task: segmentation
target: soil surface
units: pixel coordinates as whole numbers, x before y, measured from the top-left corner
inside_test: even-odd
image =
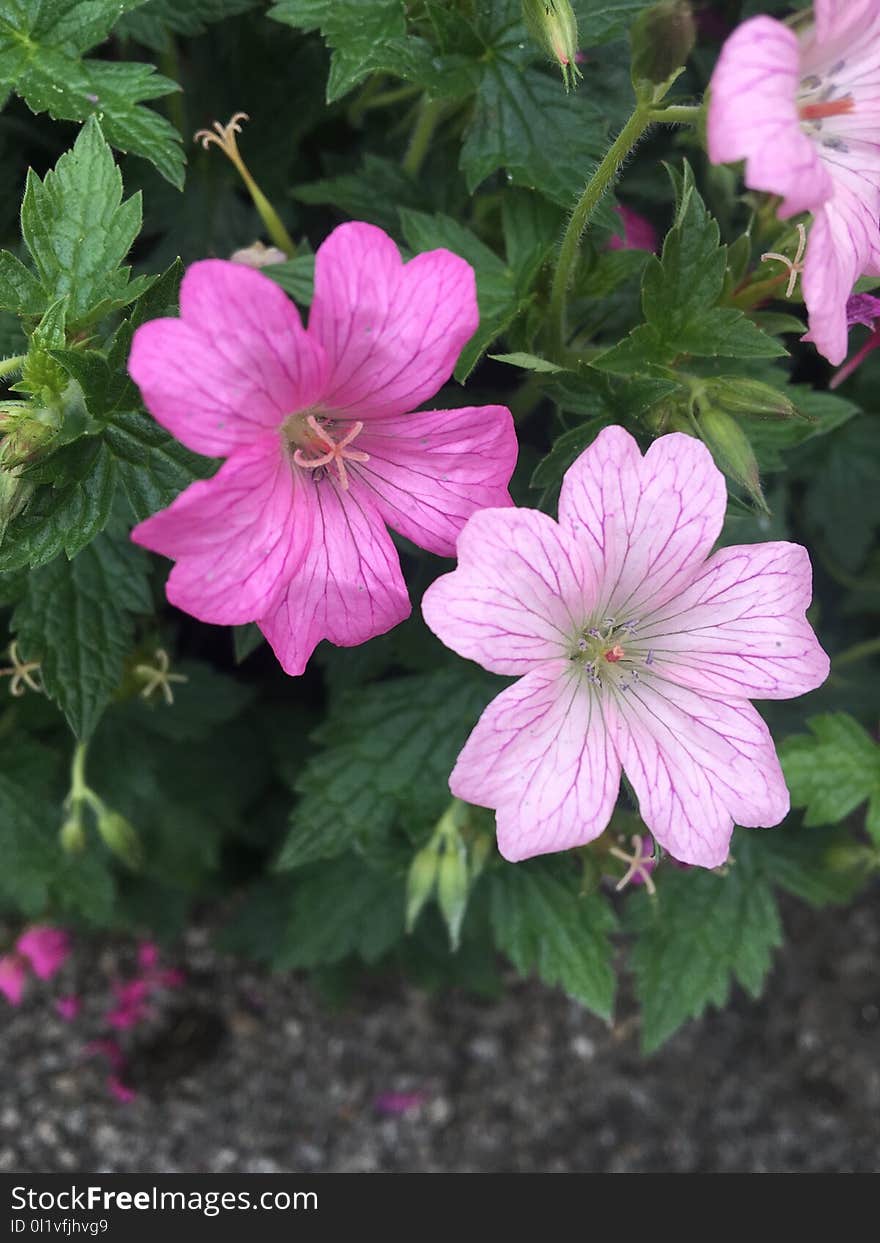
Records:
[[[502,1001],[489,1002],[460,995],[428,996],[404,985],[369,986],[345,1010],[330,1010],[301,978],[275,977],[216,955],[204,930],[193,931],[175,964],[187,972],[187,984],[162,995],[152,1019],[121,1037],[131,1055],[124,1074],[139,1091],[131,1103],[119,1102],[107,1092],[105,1059],[83,1054],[84,1044],[99,1035],[113,980],[134,972],[132,948],[114,943],[80,944],[58,987],[36,985],[20,1009],[0,1008],[5,1070],[0,1107],[0,1171],[20,1172],[643,1171],[653,1172],[876,1171],[880,1165],[880,904],[876,888],[848,910],[816,913],[796,904],[785,908],[789,939],[759,1003],[737,993],[728,1009],[687,1026],[650,1060],[640,1057],[635,1006],[624,994],[616,1025],[610,1029],[559,994],[534,983],[513,982]],[[53,996],[74,990],[84,994],[83,1012],[71,1023],[55,1014]]]

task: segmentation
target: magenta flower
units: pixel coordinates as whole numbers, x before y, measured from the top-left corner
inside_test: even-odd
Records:
[[[559,502],[559,523],[536,510],[485,510],[470,519],[458,541],[459,567],[430,586],[422,602],[426,623],[449,647],[493,672],[520,678],[487,706],[449,777],[452,793],[469,802],[496,809],[499,850],[510,861],[582,845],[599,836],[608,824],[624,770],[639,802],[641,818],[664,848],[680,861],[713,868],[725,860],[733,825],[775,826],[789,811],[788,794],[768,729],[748,698],[789,698],[824,682],[830,665],[803,614],[811,598],[811,568],[804,548],[784,541],[711,550],[722,528],[727,498],[724,480],[703,443],[679,433],[658,438],[643,458],[634,439],[619,426],[604,430],[566,473]]]
[[[34,972],[40,979],[47,980],[59,971],[70,954],[70,938],[64,930],[44,925],[35,925],[26,930],[17,940],[16,949],[28,961]]]
[[[835,365],[843,361],[847,346],[846,304],[856,280],[864,274],[880,274],[880,0],[814,0],[815,24],[801,36],[771,17],[759,16],[743,23],[726,42],[712,78],[708,123],[709,154],[714,163],[746,160],[746,185],[782,197],[779,215],[784,219],[810,211],[814,218],[803,268],[803,294],[810,315],[807,338]]]
[[[55,1004],[56,1011],[63,1020],[67,1022],[73,1022],[78,1016],[81,1009],[81,999],[76,995],[72,994],[57,998]]]
[[[658,249],[657,232],[650,220],[634,210],[622,204],[614,208],[622,221],[622,236],[614,235],[608,241],[607,248],[611,250],[626,249],[639,249],[654,252]]]
[[[11,1005],[16,1006],[20,1005],[24,994],[27,978],[27,963],[21,956],[13,953],[0,957],[0,991],[7,999]]]
[[[397,247],[382,230],[355,222],[337,228],[317,251],[314,300],[306,332],[295,307],[269,278],[241,265],[213,259],[196,263],[187,272],[181,290],[181,318],[151,321],[136,332],[128,366],[156,420],[195,452],[227,458],[215,477],[192,484],[171,506],[135,527],[133,540],[176,561],[166,587],[170,602],[204,621],[223,625],[257,621],[287,673],[300,674],[321,638],[343,646],[356,645],[395,626],[411,612],[407,590],[386,524],[430,552],[452,556],[460,527],[478,507],[510,505],[507,487],[518,451],[510,412],[500,405],[413,412],[448,380],[461,350],[479,324],[473,269],[445,249],[424,253],[403,265]]]
[[[851,376],[863,362],[867,356],[880,346],[880,299],[867,294],[853,295],[849,300],[846,307],[848,328],[860,325],[870,329],[870,335],[863,345],[833,376],[829,388],[835,389]]]

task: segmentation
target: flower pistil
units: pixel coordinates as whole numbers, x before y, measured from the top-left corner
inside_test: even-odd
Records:
[[[304,418],[300,417],[289,421],[286,427],[288,439],[297,446],[293,453],[293,462],[302,468],[316,472],[315,479],[322,479],[325,468],[335,466],[342,489],[347,490],[349,486],[346,462],[366,463],[370,456],[365,452],[350,447],[365,426],[361,420],[353,422],[340,440],[335,440],[327,426],[335,428],[333,423],[322,424],[313,413]],[[318,455],[307,457],[306,453]]]

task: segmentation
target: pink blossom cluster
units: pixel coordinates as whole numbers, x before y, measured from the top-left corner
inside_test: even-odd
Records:
[[[33,925],[25,930],[17,939],[11,952],[0,957],[0,991],[12,1005],[18,1006],[23,998],[29,975],[33,974],[42,980],[49,980],[62,968],[70,953],[70,938],[64,930],[48,925]]]

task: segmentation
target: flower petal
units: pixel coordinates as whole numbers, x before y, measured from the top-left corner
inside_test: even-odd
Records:
[[[148,408],[160,424],[191,449],[207,455],[225,456],[281,423],[287,413],[309,407],[319,396],[326,382],[326,361],[321,348],[303,329],[297,309],[278,286],[267,277],[238,263],[207,259],[190,266],[181,286],[181,319],[159,318],[141,326],[135,333],[128,366]]]
[[[370,420],[354,447],[369,454],[369,462],[357,466],[356,475],[371,492],[375,506],[389,525],[421,547],[443,556],[454,556],[456,540],[467,519],[478,509],[512,505],[507,488],[516,462],[518,445],[511,414],[503,405],[412,413],[394,418]]]
[[[736,29],[724,45],[712,77],[707,130],[709,156],[714,164],[746,160],[745,182],[750,188],[780,195],[785,199],[778,214],[783,218],[820,207],[832,194],[833,182],[812,141],[801,129],[796,97],[801,75],[799,39],[793,31],[774,19],[762,15],[746,21]]]
[[[310,547],[313,519],[313,483],[292,467],[277,435],[269,434],[233,455],[212,479],[194,482],[166,509],[139,524],[131,534],[134,542],[177,561],[169,577],[166,590],[170,603],[201,620],[215,624],[240,624],[258,619],[271,610]]]
[[[355,221],[338,227],[317,250],[315,272],[315,295],[309,318],[309,333],[325,348],[330,368],[330,380],[322,404],[328,409],[358,418],[401,415],[433,396],[450,377],[461,350],[479,325],[475,279],[471,265],[445,249],[421,253],[404,266],[395,243],[379,228]]]
[[[602,702],[566,660],[543,663],[501,694],[486,708],[460,755],[449,781],[452,794],[474,804],[496,808],[499,851],[512,862],[581,845],[601,835],[608,823],[619,791],[620,765],[610,738]]]
[[[257,621],[286,672],[294,676],[302,673],[317,643],[324,638],[339,646],[355,646],[396,626],[409,615],[411,608],[397,553],[380,517],[367,498],[341,491],[330,476],[317,483],[311,482],[315,520],[311,549],[275,608]]]
[[[686,686],[730,697],[782,699],[798,696],[816,688],[826,679],[831,665],[803,614],[811,601],[812,577],[809,556],[803,547],[783,541],[725,548],[713,555],[690,587],[647,620],[639,631],[639,643],[649,643],[654,652],[653,672]]]
[[[61,968],[70,956],[71,946],[69,934],[65,930],[46,925],[33,925],[20,935],[15,944],[15,950],[28,961],[35,974],[41,979],[47,980],[53,977]]]
[[[777,825],[789,811],[789,797],[768,728],[748,701],[732,703],[665,682],[644,680],[617,697],[619,727],[615,742],[625,772],[638,799],[641,817],[662,846],[680,862],[712,868],[726,860],[734,823],[750,827]]]
[[[25,991],[27,970],[25,961],[15,954],[0,956],[0,991],[13,1006],[20,1005]]]
[[[849,34],[856,24],[861,24],[872,19],[876,20],[880,11],[876,0],[814,0],[815,28],[816,43],[821,47],[832,39]]]
[[[496,673],[513,675],[527,673],[540,662],[568,656],[575,637],[588,618],[595,593],[590,567],[555,521],[538,511],[525,509],[485,509],[471,517],[458,539],[459,568],[435,581],[423,596],[422,609],[427,624],[450,649]]]
[[[706,446],[692,437],[676,433],[657,438],[643,458],[634,439],[620,426],[605,428],[565,474],[559,504],[560,523],[592,563],[600,587],[598,610],[622,622],[654,611],[678,594],[692,579],[720,533],[727,502],[727,487]]]

